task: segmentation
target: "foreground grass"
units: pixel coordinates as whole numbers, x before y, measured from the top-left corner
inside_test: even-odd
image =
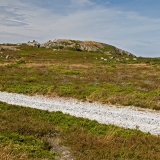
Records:
[[[61,96],[73,97],[79,99],[90,101],[99,101],[103,103],[107,103],[119,105],[132,105],[144,108],[148,108],[160,110],[160,58],[147,58],[137,57],[135,61],[133,56],[110,55],[100,52],[89,52],[67,51],[54,51],[51,49],[39,48],[35,48],[24,45],[18,47],[20,51],[3,51],[2,57],[0,59],[0,72],[1,76],[0,81],[0,90],[3,91],[14,92],[28,94],[40,94],[52,96],[56,95]],[[11,58],[5,59],[5,55],[10,55]],[[103,59],[107,59],[107,62]]]
[[[87,160],[92,159],[96,160],[103,159],[122,160],[120,159],[136,160],[140,160],[144,159],[151,160],[160,160],[160,140],[158,137],[147,134],[137,130],[125,129],[111,125],[104,125],[97,122],[88,120],[89,119],[78,118],[64,114],[60,112],[50,112],[34,109],[10,105],[0,102],[0,123],[1,121],[0,130],[0,159],[27,159],[25,160],[33,159],[54,159],[62,154],[61,152],[61,148],[67,147],[70,153],[70,156],[74,157],[74,159],[82,159]]]
[[[27,154],[25,152],[19,151],[15,146],[13,150],[13,148],[14,147],[9,144],[5,145],[7,144],[0,144],[0,159],[3,160],[35,160],[38,158],[29,158]]]

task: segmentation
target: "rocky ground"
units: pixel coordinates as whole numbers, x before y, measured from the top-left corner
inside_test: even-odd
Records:
[[[41,45],[38,41],[32,40],[34,41],[28,41],[30,42],[26,43],[27,45],[39,48],[39,47],[52,48],[53,48],[55,52],[55,50],[69,50],[82,51],[86,51],[97,52],[95,51],[105,52],[107,54],[117,54],[122,55],[135,56],[129,52],[126,51],[115,47],[108,44],[92,41],[82,41],[78,40],[62,39],[56,39],[54,40],[49,40],[46,42],[42,44]]]
[[[0,101],[6,102],[6,103],[19,105],[34,108],[51,111],[62,111],[63,113],[67,113],[74,116],[79,117],[87,118],[92,120],[96,120],[101,123],[108,124],[112,124],[126,128],[136,129],[140,130],[144,132],[149,132],[152,134],[156,135],[160,135],[160,112],[158,111],[149,110],[145,110],[133,107],[120,107],[104,105],[97,103],[81,102],[76,100],[70,99],[66,100],[62,98],[49,98],[38,96],[28,96],[20,94],[10,93],[4,92],[0,92]]]

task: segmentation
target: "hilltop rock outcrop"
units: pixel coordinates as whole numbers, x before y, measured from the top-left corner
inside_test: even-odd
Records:
[[[45,43],[40,45],[40,47],[52,48],[63,49],[67,49],[81,51],[98,51],[101,49],[99,48],[103,46],[102,45],[100,46],[98,42],[88,41],[71,40],[67,39],[57,39],[55,40],[50,40]]]
[[[83,51],[87,51],[96,52],[94,51],[102,52],[106,52],[108,54],[115,54],[124,55],[135,56],[129,52],[123,50],[110,45],[109,44],[101,43],[93,41],[82,41],[78,40],[62,39],[56,39],[54,40],[49,40],[46,42],[42,44],[41,44],[34,40],[31,42],[30,40],[27,44],[27,45],[40,48],[38,47],[53,48],[55,50],[59,49],[62,50],[66,50]]]

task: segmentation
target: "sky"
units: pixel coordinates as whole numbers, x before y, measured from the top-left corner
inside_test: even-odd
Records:
[[[44,0],[0,0],[0,43],[24,43],[32,40],[36,40],[42,44],[48,40],[61,39],[90,40],[106,43],[127,51],[137,56],[148,57],[160,57],[160,14],[159,10],[160,6],[160,0]]]

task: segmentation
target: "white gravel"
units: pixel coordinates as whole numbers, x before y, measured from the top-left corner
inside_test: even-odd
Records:
[[[100,103],[96,103],[80,102],[81,101],[70,99],[72,100],[66,100],[62,98],[48,98],[40,96],[28,96],[21,94],[10,93],[4,92],[0,92],[0,101],[12,104],[29,107],[34,108],[51,111],[62,111],[63,113],[67,113],[74,116],[79,117],[87,118],[92,120],[96,120],[101,123],[106,124],[113,124],[117,126],[120,126],[125,128],[138,129],[144,132],[149,132],[154,135],[160,135],[160,112],[156,111],[146,110],[141,110],[137,108],[132,107],[118,107],[114,106],[102,105]]]

